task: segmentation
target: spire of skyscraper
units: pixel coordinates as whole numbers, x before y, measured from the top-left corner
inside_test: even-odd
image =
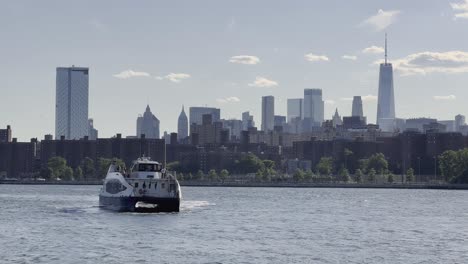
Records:
[[[395,104],[394,97],[393,74],[393,69],[392,64],[387,62],[387,38],[385,34],[385,62],[380,64],[379,81],[378,94],[377,117],[377,124],[381,125],[381,129],[385,131],[393,131],[393,127],[383,127],[383,124],[393,124],[393,119],[395,119]]]
[[[385,64],[387,64],[387,33],[385,33]]]

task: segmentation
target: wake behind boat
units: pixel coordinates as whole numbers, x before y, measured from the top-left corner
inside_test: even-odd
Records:
[[[113,163],[110,166],[99,195],[99,203],[101,207],[112,210],[124,212],[179,212],[181,196],[180,186],[176,178],[165,170],[161,164],[146,157],[142,157],[135,161],[132,166],[128,174],[121,168]]]

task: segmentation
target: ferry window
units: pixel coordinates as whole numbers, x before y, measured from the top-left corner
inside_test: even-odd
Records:
[[[155,190],[157,187],[157,183],[155,183],[154,186]]]
[[[133,187],[138,188],[138,182],[137,182],[133,185],[136,185]]]
[[[151,189],[151,183],[150,181],[148,188],[149,189]]]

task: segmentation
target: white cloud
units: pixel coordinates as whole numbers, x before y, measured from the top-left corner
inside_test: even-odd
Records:
[[[307,61],[314,62],[325,61],[329,61],[329,58],[327,56],[323,55],[318,55],[311,53],[309,53],[304,56]]]
[[[409,56],[391,61],[394,66],[395,70],[399,71],[403,76],[421,74],[419,75],[424,75],[432,73],[468,73],[468,52],[460,51],[436,52],[431,52],[427,51],[408,55]],[[382,60],[374,62],[377,64],[382,63]]]
[[[248,86],[253,87],[271,87],[278,86],[278,84],[276,81],[270,80],[266,78],[258,76],[257,76],[254,82],[249,84],[248,85]]]
[[[146,72],[141,72],[135,71],[128,69],[130,70],[123,71],[117,74],[114,74],[113,76],[120,79],[126,79],[134,77],[150,77],[150,74]]]
[[[217,102],[220,103],[235,103],[240,102],[240,99],[238,97],[232,96],[231,97],[221,98],[216,99]]]
[[[433,99],[438,101],[445,100],[456,100],[456,96],[454,95],[448,95],[444,96],[433,96]]]
[[[373,27],[376,31],[381,31],[383,30],[395,22],[400,12],[399,10],[393,10],[385,11],[381,9],[376,14],[368,18],[361,23],[361,25],[365,25]]]
[[[468,19],[468,0],[464,0],[464,1],[457,3],[450,3],[451,6],[454,11],[456,11],[456,13],[454,16],[455,20],[457,18]]]
[[[357,56],[351,55],[344,55],[343,54],[342,59],[349,60],[355,60],[353,61],[357,60]]]
[[[335,101],[333,100],[324,100],[324,103],[328,105],[334,105],[335,103]]]
[[[249,55],[237,55],[239,56],[234,56],[230,58],[229,62],[234,63],[241,64],[254,65],[260,63],[260,59],[258,57]]]
[[[162,80],[166,79],[172,82],[177,83],[181,82],[182,80],[187,79],[191,77],[191,75],[184,73],[171,73],[165,76],[157,76],[154,78],[158,80]]]
[[[378,97],[377,99],[377,96],[373,95],[368,94],[370,95],[362,96],[361,98],[363,102],[377,101]]]
[[[383,51],[385,51],[383,47],[375,46],[370,46],[372,47],[368,47],[362,50],[362,53],[369,54],[380,54],[385,52]]]

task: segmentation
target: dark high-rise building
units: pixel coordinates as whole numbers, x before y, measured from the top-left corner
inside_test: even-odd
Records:
[[[379,81],[378,99],[377,114],[377,124],[380,124],[380,119],[394,119],[395,117],[394,87],[393,80],[393,71],[392,64],[387,62],[387,39],[385,36],[385,62],[380,64]]]
[[[89,86],[89,68],[73,67],[60,67],[56,69],[56,102],[55,125],[55,137],[59,138],[64,135],[66,139],[79,139],[88,136],[88,108]]]
[[[0,143],[3,142],[3,143],[7,142],[11,142],[12,140],[12,131],[10,125],[9,126],[8,124],[6,129],[0,129]]]
[[[274,97],[272,96],[263,96],[262,99],[262,122],[261,127],[263,131],[273,131],[274,127]]]
[[[363,117],[363,109],[362,100],[361,96],[355,96],[353,97],[352,108],[352,116],[356,116]]]
[[[188,121],[187,115],[186,115],[184,110],[184,106],[182,106],[182,110],[178,118],[178,134],[177,132],[178,141],[181,141],[187,137],[188,137],[189,130]]]

